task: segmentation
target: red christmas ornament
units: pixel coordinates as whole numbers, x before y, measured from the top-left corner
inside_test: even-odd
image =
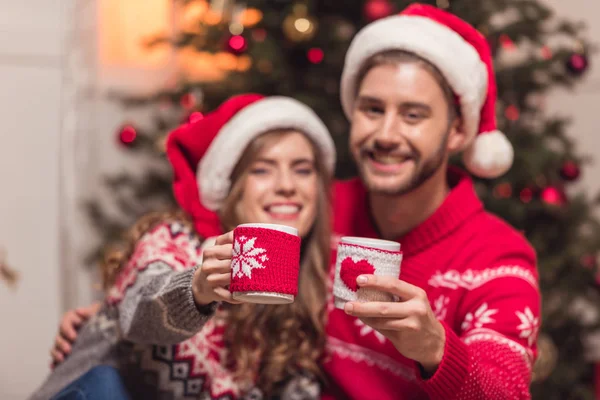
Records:
[[[533,190],[529,188],[526,188],[522,189],[519,196],[520,198],[523,203],[528,203],[532,200],[533,196]]]
[[[507,119],[511,121],[515,121],[519,119],[520,114],[519,110],[516,106],[512,105],[509,105],[505,110],[505,115]]]
[[[561,206],[565,204],[567,200],[565,193],[559,188],[554,186],[548,186],[541,191],[540,197],[543,202],[549,205],[556,206]]]
[[[577,179],[580,175],[581,171],[579,165],[575,162],[570,160],[565,162],[561,168],[560,173],[561,176],[564,180],[569,181],[573,181]]]
[[[506,183],[501,183],[495,186],[494,191],[494,195],[499,198],[507,198],[511,197],[512,193],[512,185],[509,183],[504,182]]]
[[[551,49],[547,46],[543,46],[541,50],[541,54],[542,58],[547,60],[551,59],[553,54],[552,53]]]
[[[234,35],[229,38],[227,45],[228,43],[228,48],[231,53],[238,55],[244,53],[244,52],[247,48],[247,42],[245,38],[243,36],[239,35]]]
[[[318,64],[322,62],[324,58],[324,53],[322,49],[318,48],[310,48],[307,53],[307,57],[310,62],[314,64]]]
[[[582,266],[586,268],[591,269],[596,267],[596,257],[593,255],[588,255],[583,255],[580,260]]]
[[[253,39],[257,42],[262,42],[266,39],[267,33],[265,29],[261,28],[257,28],[252,31],[252,35]]]
[[[580,75],[584,73],[588,68],[589,64],[589,60],[586,54],[580,53],[573,53],[569,58],[566,65],[567,69],[574,75]]]
[[[369,0],[364,7],[364,14],[368,21],[372,21],[389,16],[394,12],[394,7],[392,3],[388,0]]]
[[[507,35],[506,34],[502,34],[499,39],[501,46],[506,50],[513,50],[515,47],[515,45],[511,38]]]
[[[185,93],[180,99],[180,103],[183,108],[188,109],[192,109],[196,104],[196,100],[195,96],[191,93]]]
[[[137,137],[137,132],[135,128],[131,125],[127,124],[122,127],[119,132],[118,137],[119,142],[126,147],[131,147],[135,141]]]

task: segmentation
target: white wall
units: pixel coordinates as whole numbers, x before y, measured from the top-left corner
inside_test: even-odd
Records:
[[[549,96],[547,104],[547,113],[571,117],[572,122],[568,129],[569,134],[576,142],[578,152],[593,156],[593,163],[584,169],[580,181],[573,187],[576,191],[582,190],[594,196],[600,189],[600,136],[599,132],[600,122],[600,53],[596,53],[590,60],[590,68],[582,82],[571,91],[563,90],[557,90]],[[587,37],[600,46],[600,2],[593,0],[546,0],[556,13],[571,20],[585,22],[587,29]]]
[[[59,257],[59,153],[61,118],[61,53],[66,1],[26,0],[20,2],[0,0],[0,110],[2,125],[0,133],[0,245],[6,248],[9,262],[22,276],[15,292],[0,282],[0,379],[0,399],[22,399],[40,382],[48,371],[50,346],[60,312]]]

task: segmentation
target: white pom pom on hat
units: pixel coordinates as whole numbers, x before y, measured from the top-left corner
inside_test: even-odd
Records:
[[[358,76],[364,64],[374,55],[388,50],[403,50],[412,52],[435,65],[443,74],[459,100],[463,122],[463,127],[467,137],[463,150],[463,160],[467,169],[475,175],[484,178],[496,178],[507,172],[512,165],[514,154],[512,146],[504,134],[497,130],[495,111],[497,91],[490,48],[484,36],[472,26],[457,16],[435,7],[421,4],[412,4],[397,15],[381,19],[366,26],[354,38],[347,53],[341,81],[341,99],[344,112],[350,117],[357,92]]]

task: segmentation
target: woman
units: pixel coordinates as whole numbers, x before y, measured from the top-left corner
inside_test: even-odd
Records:
[[[309,108],[289,98],[242,95],[231,99],[199,122],[179,128],[170,134],[167,144],[167,154],[174,170],[174,195],[182,210],[169,213],[157,213],[141,219],[129,232],[126,245],[110,253],[102,268],[107,298],[101,309],[81,329],[68,358],[58,365],[34,397],[48,399],[66,386],[64,393],[78,391],[80,387],[67,385],[99,365],[116,366],[129,395],[135,398],[249,398],[298,396],[288,392],[296,377],[319,374],[319,363],[323,354],[324,318],[330,235],[328,188],[335,161],[334,145],[324,124]],[[302,239],[299,291],[294,304],[275,306],[236,304],[227,288],[230,280],[232,228],[246,222],[278,223],[296,227]]]

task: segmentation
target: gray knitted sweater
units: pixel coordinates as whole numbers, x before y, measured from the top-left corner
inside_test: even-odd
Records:
[[[133,254],[111,289],[101,310],[82,327],[70,355],[52,371],[44,383],[32,396],[31,400],[47,400],[96,365],[110,365],[118,368],[132,399],[261,399],[264,395],[256,388],[241,388],[225,365],[227,351],[223,341],[226,311],[213,305],[200,310],[196,307],[191,290],[192,279],[196,266],[201,264],[202,245],[196,235],[179,223],[158,225],[139,240]],[[319,397],[319,385],[307,377],[293,377],[283,387],[280,399],[315,399]]]

